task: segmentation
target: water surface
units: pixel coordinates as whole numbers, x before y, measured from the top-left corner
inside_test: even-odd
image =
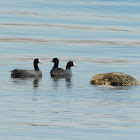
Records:
[[[22,1],[18,0],[6,0],[0,2],[0,63],[1,67],[0,74],[0,134],[0,138],[7,140],[11,139],[20,140],[40,140],[51,139],[56,140],[61,139],[111,139],[116,140],[120,139],[125,140],[139,139],[140,118],[140,114],[139,110],[140,106],[140,86],[121,87],[95,86],[89,84],[89,82],[94,75],[98,73],[111,72],[123,72],[131,75],[140,81],[140,40],[139,42],[140,34],[140,5],[139,0],[127,0],[123,2],[119,0],[115,1],[109,0],[76,0],[78,1],[70,0],[55,0],[51,1],[41,0],[26,0]],[[22,68],[33,69],[32,62],[34,58],[39,58],[43,61],[39,66],[44,76],[40,79],[36,79],[32,78],[28,79],[10,78],[10,71],[15,68]],[[79,67],[72,67],[73,75],[71,79],[54,79],[50,77],[49,73],[53,65],[50,61],[57,56],[60,60],[60,67],[64,67],[69,60],[73,60]]]

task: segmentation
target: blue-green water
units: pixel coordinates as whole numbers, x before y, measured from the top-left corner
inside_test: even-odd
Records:
[[[0,139],[9,140],[44,140],[49,139],[53,140],[74,139],[92,139],[130,140],[139,139],[140,119],[140,86],[120,87],[94,86],[89,84],[90,79],[97,73],[112,72],[123,72],[131,75],[140,81],[140,4],[139,0],[114,1],[112,0],[76,0],[78,1],[70,0],[54,0],[50,1],[46,0],[23,0],[6,0],[0,2],[0,78]],[[16,68],[20,68],[33,69],[32,62],[34,58],[39,58],[43,61],[39,66],[43,74],[42,79],[14,79],[10,77],[9,71]],[[70,80],[62,79],[55,80],[50,77],[49,73],[53,65],[50,61],[55,57],[59,57],[61,67],[65,68],[66,63],[72,59],[78,67],[72,67],[73,76]]]

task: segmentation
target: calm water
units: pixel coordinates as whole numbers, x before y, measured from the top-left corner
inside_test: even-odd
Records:
[[[126,0],[123,2],[120,0],[67,0],[38,0],[0,0],[0,7],[0,78],[0,139],[9,140],[44,140],[49,139],[53,140],[74,139],[109,140],[107,139],[118,140],[138,140],[140,136],[140,86],[120,87],[94,86],[89,84],[90,79],[97,73],[112,72],[123,72],[131,75],[140,81],[140,0]],[[42,79],[11,79],[9,71],[15,68],[22,68],[33,69],[32,62],[34,58],[39,58],[43,61],[39,66],[43,73]],[[51,79],[49,72],[53,65],[50,62],[54,56],[60,58],[60,67],[65,68],[67,61],[72,60],[79,66],[77,68],[72,67],[73,76],[70,80],[62,79]]]

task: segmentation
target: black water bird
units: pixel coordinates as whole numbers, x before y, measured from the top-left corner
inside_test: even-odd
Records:
[[[15,69],[9,72],[11,72],[11,77],[16,78],[29,78],[38,77],[42,77],[42,73],[39,68],[38,65],[38,63],[42,63],[41,62],[38,58],[34,59],[33,63],[34,69],[35,70],[21,69]]]
[[[64,76],[71,76],[72,74],[71,68],[72,66],[76,66],[76,65],[73,61],[69,61],[66,66],[66,69],[65,70],[61,68],[58,68],[59,62],[58,58],[52,58],[54,59],[50,62],[54,62],[54,65],[50,72],[50,73],[52,77],[55,76],[63,77]]]
[[[66,76],[72,76],[71,66],[72,67],[73,66],[77,67],[77,66],[73,61],[69,61],[66,66],[65,73]]]
[[[64,69],[60,68],[58,68],[59,64],[59,59],[57,58],[52,58],[54,59],[50,62],[54,62],[54,65],[50,72],[51,76],[53,77],[54,76],[63,76],[65,71]]]

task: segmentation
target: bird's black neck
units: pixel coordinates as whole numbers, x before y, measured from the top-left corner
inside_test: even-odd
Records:
[[[34,62],[34,69],[35,71],[39,71],[40,70],[37,63]]]
[[[52,68],[58,68],[59,63],[54,63],[54,67]]]
[[[71,69],[71,66],[67,65],[66,64],[66,69]]]

